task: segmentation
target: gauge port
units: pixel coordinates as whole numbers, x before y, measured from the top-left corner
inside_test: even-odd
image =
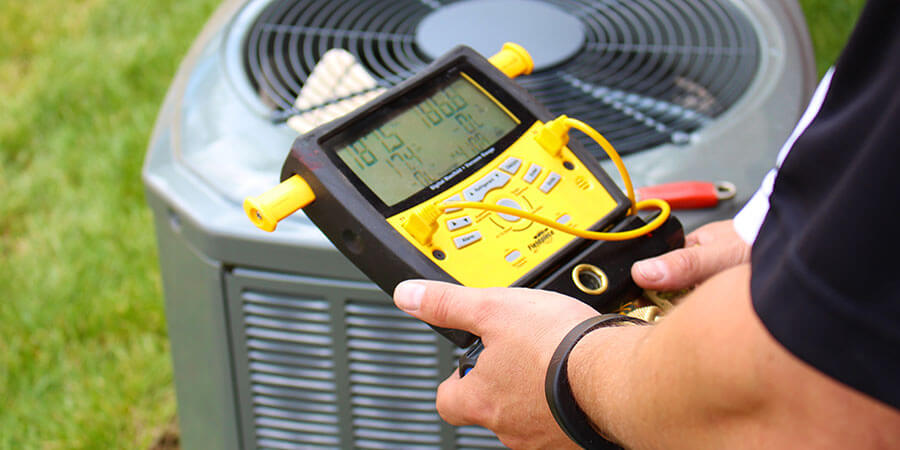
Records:
[[[579,290],[590,295],[599,295],[605,292],[608,287],[608,278],[604,271],[597,267],[591,264],[580,264],[573,268],[572,273],[572,278],[574,283]]]

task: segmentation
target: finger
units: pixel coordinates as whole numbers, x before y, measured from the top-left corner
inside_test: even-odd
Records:
[[[688,234],[685,238],[685,243],[684,247],[689,247],[697,245],[707,245],[719,243],[726,243],[736,239],[740,239],[735,230],[732,220],[724,220],[707,224]]]
[[[691,233],[685,236],[684,248],[687,248],[699,245],[701,245],[701,238],[706,236],[699,230]]]
[[[734,259],[731,249],[720,246],[705,246],[701,245],[675,250],[657,257],[637,262],[632,267],[632,277],[639,286],[649,289],[662,290],[674,290],[688,288],[731,266]]]
[[[443,382],[439,385],[435,402],[437,411],[444,420],[452,425],[459,426],[476,424],[472,416],[469,397],[473,393],[465,391],[457,370],[454,370],[452,374]]]
[[[465,330],[480,336],[484,335],[481,324],[494,314],[500,302],[495,301],[490,290],[464,287],[447,283],[421,280],[409,280],[401,283],[395,288],[394,295],[395,304],[402,310],[428,323],[441,327]]]

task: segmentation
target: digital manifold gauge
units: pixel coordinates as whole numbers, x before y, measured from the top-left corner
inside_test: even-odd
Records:
[[[273,231],[278,221],[301,208],[344,255],[389,295],[402,280],[417,278],[446,281],[473,287],[499,287],[516,286],[552,290],[578,298],[604,313],[641,294],[630,277],[631,263],[683,245],[683,230],[678,220],[660,215],[647,223],[634,213],[642,206],[633,202],[633,190],[623,171],[630,197],[620,190],[592,156],[574,141],[568,142],[568,129],[582,123],[562,116],[557,118],[511,78],[531,72],[531,57],[520,46],[509,43],[489,60],[467,47],[457,47],[414,76],[352,112],[298,137],[281,171],[282,184],[257,197],[248,198],[243,206],[251,220],[264,230]],[[477,337],[463,331],[435,328],[459,347],[470,346]],[[621,159],[611,154],[621,169]],[[601,145],[611,151],[604,139]]]

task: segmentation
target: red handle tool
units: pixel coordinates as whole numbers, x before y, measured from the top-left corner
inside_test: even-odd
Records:
[[[684,209],[693,209],[708,208],[716,206],[720,200],[732,199],[736,193],[736,188],[734,184],[722,181],[718,182],[683,181],[644,187],[637,189],[638,200],[657,198],[662,199],[669,203],[673,210]]]

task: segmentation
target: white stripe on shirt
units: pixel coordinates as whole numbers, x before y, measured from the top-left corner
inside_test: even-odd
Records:
[[[776,167],[768,172],[762,182],[760,187],[735,217],[733,222],[735,230],[748,244],[752,244],[756,238],[769,209],[769,198],[772,193],[777,173],[787,155],[800,137],[819,113],[831,83],[834,70],[833,66],[824,76],[813,96],[808,107],[790,136],[780,150],[777,158]]]

